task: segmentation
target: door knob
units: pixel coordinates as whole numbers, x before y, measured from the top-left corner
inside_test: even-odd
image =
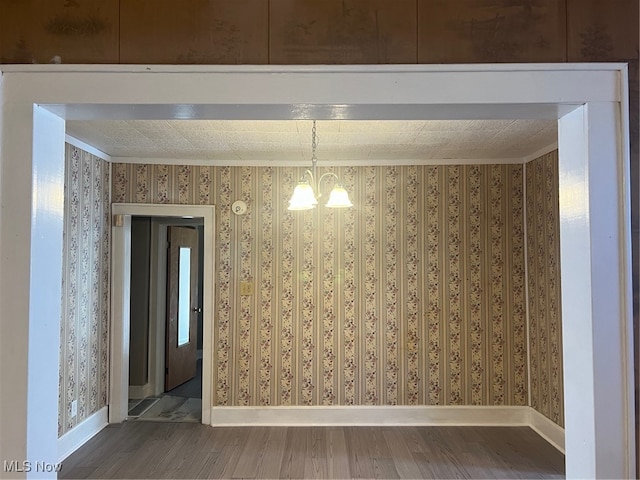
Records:
[[[196,313],[202,313],[202,308],[198,307],[194,307],[193,309],[192,307],[192,311]]]

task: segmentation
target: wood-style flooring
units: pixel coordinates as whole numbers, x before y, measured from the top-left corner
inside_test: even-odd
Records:
[[[564,456],[528,427],[214,427],[185,423],[163,423],[134,421],[109,426],[64,461],[59,478],[332,478],[564,478]]]

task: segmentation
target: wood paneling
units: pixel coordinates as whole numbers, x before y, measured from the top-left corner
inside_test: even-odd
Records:
[[[416,50],[416,0],[279,0],[270,2],[270,64],[358,64],[415,63],[417,59]]]
[[[57,478],[361,478],[564,478],[564,456],[528,427],[252,427],[216,428],[195,424],[134,421],[110,425],[64,461]]]
[[[184,0],[178,3],[164,0],[0,0],[0,63],[47,63],[55,56],[60,56],[63,63],[273,64],[431,63],[599,61],[638,59],[638,0],[624,0],[430,0]]]
[[[418,49],[418,63],[467,63],[490,62],[555,62],[564,61],[566,57],[565,23],[565,0],[456,0],[421,0],[419,4]]]
[[[192,64],[268,64],[268,2],[264,0],[182,0],[178,2],[170,0],[128,0],[122,2],[121,29],[121,63]]]
[[[595,61],[624,61],[638,58],[639,12],[639,0],[567,0],[568,14],[568,60],[572,62]]]
[[[0,63],[49,63],[54,56],[59,56],[62,63],[118,63],[119,21],[119,0],[0,0]]]

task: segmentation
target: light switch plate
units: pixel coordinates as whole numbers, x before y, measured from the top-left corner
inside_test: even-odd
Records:
[[[253,283],[251,282],[245,281],[241,281],[240,284],[240,295],[243,296],[248,296],[253,295]]]

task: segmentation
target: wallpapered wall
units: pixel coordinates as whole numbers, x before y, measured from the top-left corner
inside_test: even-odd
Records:
[[[529,298],[528,312],[529,318],[530,380],[531,406],[561,426],[564,422],[562,358],[559,223],[558,190],[558,154],[557,150],[526,164],[527,255]]]
[[[110,165],[101,159],[66,143],[65,157],[65,212],[63,246],[62,310],[60,344],[60,373],[58,435],[62,435],[107,404],[108,368],[110,226]],[[77,415],[71,416],[71,402],[77,399]]]
[[[113,164],[113,202],[216,204],[216,330],[215,403],[219,405],[428,404],[527,405],[527,350],[526,341],[523,206],[523,169],[522,165],[362,167],[334,168],[351,194],[355,208],[340,212],[321,207],[311,212],[287,212],[287,200],[303,170],[293,168],[180,166]],[[249,212],[243,216],[232,215],[229,205],[239,198],[249,203]],[[255,296],[239,296],[239,281],[254,281]]]

